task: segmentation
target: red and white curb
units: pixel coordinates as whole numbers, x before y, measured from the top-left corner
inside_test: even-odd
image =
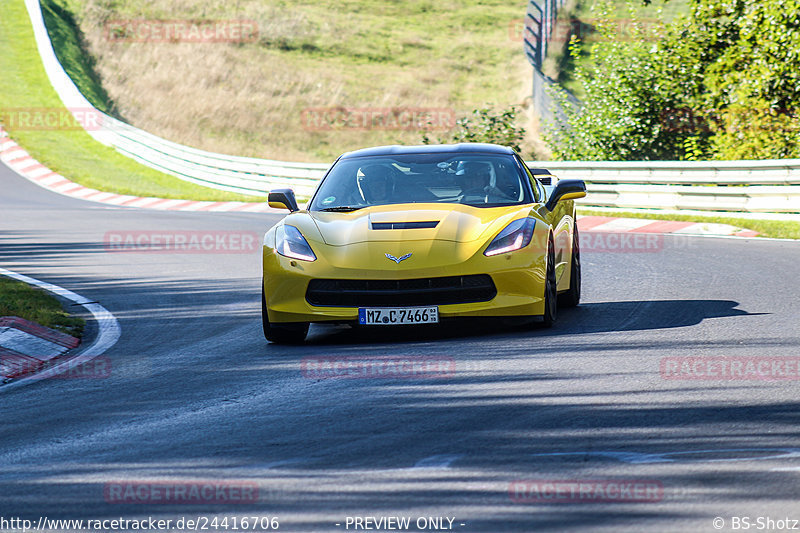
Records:
[[[52,361],[45,370],[29,375],[25,375],[0,387],[0,391],[4,392],[40,380],[61,375],[73,368],[77,368],[103,354],[117,342],[121,334],[121,330],[117,318],[101,305],[62,287],[35,279],[1,267],[0,274],[53,293],[84,307],[92,316],[98,326],[98,334],[89,346],[81,349],[79,353],[62,361],[49,357],[48,362]],[[6,353],[38,359],[43,356],[43,352],[34,352],[37,348],[28,337],[20,336],[25,335],[37,338],[40,346],[56,350],[55,345],[65,349],[62,354],[74,344],[72,337],[35,325],[28,325],[19,318],[3,322],[5,329],[6,341],[1,343]],[[16,330],[9,334],[8,329]],[[17,359],[18,366],[22,359]],[[37,363],[28,360],[32,365]],[[13,368],[8,371],[14,372]]]
[[[77,347],[80,343],[79,339],[69,335],[18,317],[0,317],[0,378],[5,379],[17,378],[32,374],[40,370],[50,361]]]
[[[0,160],[21,176],[51,191],[70,197],[116,206],[146,208],[150,209],[176,211],[241,212],[269,212],[280,213],[284,211],[270,208],[266,202],[255,203],[198,201],[149,197],[142,197],[105,192],[85,187],[71,181],[36,161],[27,151],[12,140],[4,130],[0,127]]]
[[[578,216],[578,226],[580,231],[585,232],[670,234],[691,235],[722,236],[753,237],[758,235],[756,231],[747,230],[725,224],[672,221],[664,221],[618,217],[596,216]]]

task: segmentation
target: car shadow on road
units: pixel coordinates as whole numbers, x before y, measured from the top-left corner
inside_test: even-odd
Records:
[[[328,345],[370,343],[397,343],[498,335],[525,335],[544,337],[606,332],[646,330],[684,327],[696,325],[707,319],[729,317],[742,317],[764,314],[748,312],[738,308],[739,302],[728,300],[638,300],[613,302],[590,302],[571,309],[560,309],[558,320],[553,328],[542,328],[536,323],[525,319],[493,317],[474,317],[444,320],[440,325],[424,326],[357,327],[315,325],[306,343],[319,346]]]

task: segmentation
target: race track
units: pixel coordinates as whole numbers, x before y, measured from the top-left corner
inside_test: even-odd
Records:
[[[67,288],[99,302],[118,318],[123,335],[107,355],[111,373],[94,378],[52,379],[0,392],[0,517],[98,519],[148,517],[277,516],[281,531],[321,532],[346,530],[346,517],[452,517],[454,531],[714,531],[712,519],[721,517],[728,532],[732,516],[800,518],[800,383],[796,380],[666,380],[660,369],[665,357],[800,358],[798,283],[800,242],[665,236],[656,250],[616,253],[584,251],[584,303],[575,310],[562,310],[553,330],[460,322],[432,330],[359,331],[343,326],[314,327],[305,346],[268,346],[260,332],[260,248],[250,253],[122,253],[105,249],[108,232],[189,231],[261,234],[280,219],[274,214],[164,212],[111,207],[64,197],[39,188],[0,165],[0,266]],[[318,379],[305,370],[310,357],[439,357],[455,363],[454,373],[416,378]],[[218,499],[206,503],[116,502],[108,487],[168,480],[203,481],[258,486],[258,501],[235,504]],[[662,487],[655,501],[533,501],[513,495],[518,480],[613,480]]]

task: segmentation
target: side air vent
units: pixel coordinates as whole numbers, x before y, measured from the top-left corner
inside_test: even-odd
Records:
[[[417,222],[372,222],[372,230],[387,230],[418,229],[433,229],[438,225],[439,221],[421,221]]]
[[[552,179],[553,177],[551,173],[548,169],[540,168],[528,168],[531,172],[536,178],[539,181],[544,185],[552,185]]]

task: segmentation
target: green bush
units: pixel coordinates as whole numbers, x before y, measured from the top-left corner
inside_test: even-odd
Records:
[[[488,143],[508,146],[520,153],[520,145],[525,135],[525,129],[516,126],[517,109],[513,106],[508,109],[499,113],[494,112],[489,108],[475,109],[470,116],[457,120],[456,129],[449,137],[440,138],[435,142],[442,143],[458,143],[465,142]],[[427,133],[423,133],[422,141],[425,145],[434,142],[428,137]]]
[[[576,68],[575,77],[583,88],[584,97],[579,110],[564,106],[565,111],[547,129],[545,137],[556,157],[567,159],[649,160],[656,159],[744,159],[800,157],[800,119],[797,108],[800,98],[800,0],[763,0],[757,3],[738,0],[690,0],[690,13],[677,19],[657,33],[655,40],[634,39],[631,43],[618,40],[607,29],[604,41],[591,47],[589,66]],[[580,43],[573,42],[571,54],[580,54]],[[638,24],[631,9],[634,31]]]
[[[557,158],[589,160],[633,160],[674,159],[682,157],[684,140],[689,135],[681,128],[672,127],[670,116],[673,110],[683,108],[683,103],[662,84],[658,52],[653,50],[652,44],[644,41],[622,42],[615,41],[610,38],[590,48],[591,64],[587,67],[577,67],[574,77],[583,87],[584,98],[580,107],[576,109],[568,103],[564,94],[553,94],[555,100],[560,103],[561,112],[554,110],[555,119],[545,126],[545,138]],[[579,40],[573,39],[569,52],[576,58],[580,52]]]

